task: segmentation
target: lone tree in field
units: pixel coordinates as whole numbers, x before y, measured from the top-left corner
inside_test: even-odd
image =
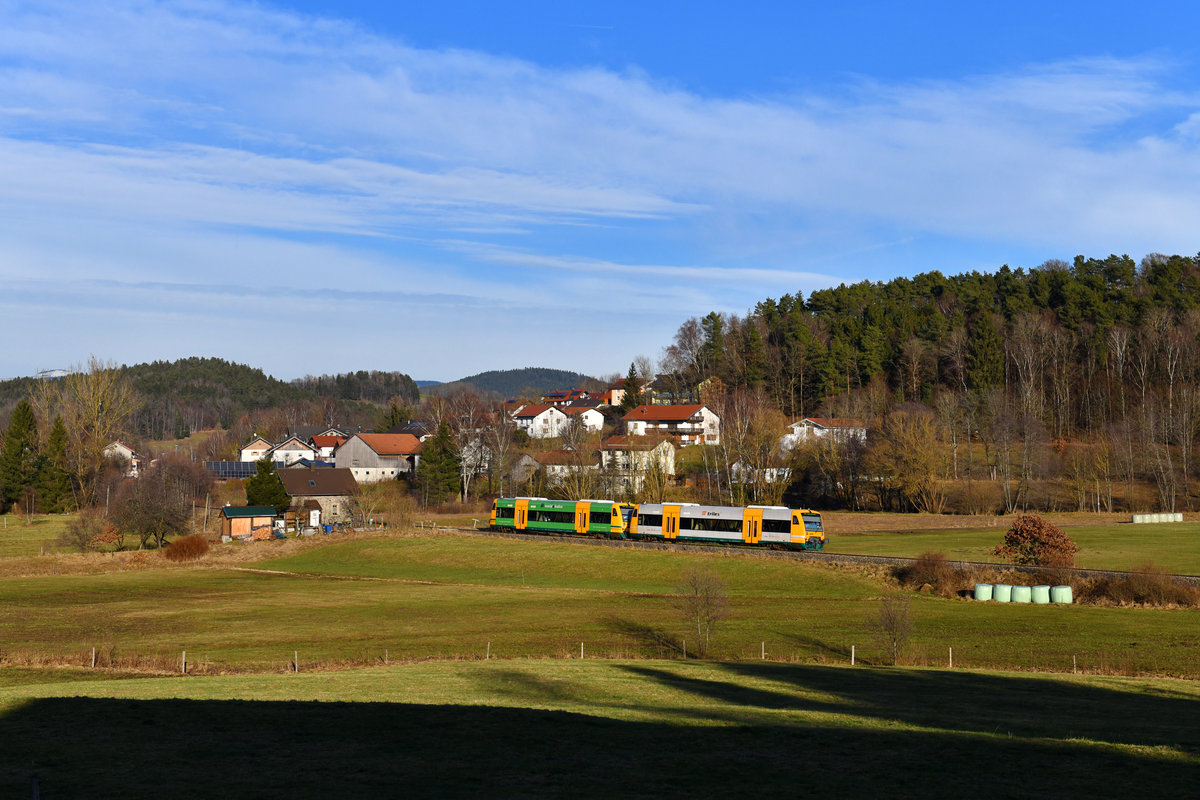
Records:
[[[712,570],[706,567],[692,566],[684,572],[676,588],[677,594],[675,604],[681,615],[691,624],[696,625],[698,642],[697,653],[700,658],[707,657],[713,631],[717,623],[727,615],[730,607],[725,585]]]
[[[882,598],[876,615],[869,619],[869,628],[876,636],[878,640],[890,654],[893,666],[898,664],[902,652],[913,630],[910,598],[902,596],[888,596]]]
[[[1061,529],[1035,514],[1019,516],[1006,533],[1004,543],[993,550],[994,555],[1008,559],[1015,564],[1056,567],[1072,567],[1078,547]]]

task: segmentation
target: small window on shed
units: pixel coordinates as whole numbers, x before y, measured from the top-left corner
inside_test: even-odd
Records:
[[[309,479],[308,484],[309,482],[310,487],[315,487],[315,480],[313,479]]]

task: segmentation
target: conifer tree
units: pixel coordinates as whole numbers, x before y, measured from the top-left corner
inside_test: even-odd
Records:
[[[36,417],[29,402],[23,399],[14,408],[0,454],[0,486],[2,505],[6,507],[19,500],[27,489],[36,486],[38,475],[38,441]]]
[[[49,513],[59,513],[69,510],[73,504],[71,479],[67,467],[67,432],[61,416],[56,416],[50,433],[47,439],[40,465],[39,490],[43,510]]]
[[[427,505],[439,504],[451,497],[459,494],[460,480],[460,462],[455,450],[452,434],[447,424],[443,422],[439,426],[436,434],[424,442],[416,475],[417,488],[422,502]]]
[[[287,493],[282,481],[276,472],[274,463],[267,459],[257,461],[256,474],[247,480],[245,486],[247,502],[247,506],[272,506],[279,514],[285,511],[291,506],[291,498]]]

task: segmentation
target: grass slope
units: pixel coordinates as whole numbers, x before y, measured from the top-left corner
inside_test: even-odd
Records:
[[[0,671],[0,796],[28,796],[31,775],[37,773],[43,796],[218,797],[512,797],[877,796],[928,798],[1063,796],[1192,797],[1200,779],[1200,686],[1183,681],[1082,678],[755,663],[575,661],[429,663],[329,673],[30,683],[27,674]]]
[[[1112,525],[1082,525],[1063,528],[1080,547],[1076,560],[1077,565],[1086,568],[1128,570],[1150,561],[1175,573],[1200,575],[1200,523],[1155,524],[1137,525],[1127,523]],[[991,550],[1002,542],[1005,526],[993,529],[850,533],[831,530],[828,552],[889,556],[912,557],[931,551],[944,552],[951,560],[994,561]]]
[[[868,626],[884,590],[876,579],[857,571],[789,562],[747,552],[674,553],[594,547],[555,541],[518,541],[442,533],[312,544],[292,555],[253,564],[254,570],[214,567],[132,569],[98,574],[66,574],[0,579],[0,641],[13,661],[48,656],[59,662],[86,664],[95,645],[103,662],[170,669],[184,649],[201,670],[281,670],[297,650],[305,667],[320,663],[376,663],[387,653],[393,658],[476,658],[488,652],[504,657],[565,657],[577,652],[582,641],[588,654],[616,657],[679,657],[686,646],[695,654],[696,634],[674,609],[674,587],[685,567],[708,566],[727,584],[732,610],[719,626],[713,651],[724,658],[758,658],[763,645],[774,660],[847,663],[852,645],[859,660],[876,661],[883,655]],[[916,628],[909,653],[913,663],[943,664],[951,646],[959,666],[1070,670],[1073,656],[1083,670],[1200,676],[1200,619],[1196,611],[1064,606],[1015,606],[914,596],[912,611]]]

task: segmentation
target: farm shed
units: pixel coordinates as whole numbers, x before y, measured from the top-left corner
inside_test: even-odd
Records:
[[[225,506],[220,511],[222,536],[238,539],[253,538],[255,532],[270,532],[277,514],[274,507],[266,506],[241,507],[237,506]]]

